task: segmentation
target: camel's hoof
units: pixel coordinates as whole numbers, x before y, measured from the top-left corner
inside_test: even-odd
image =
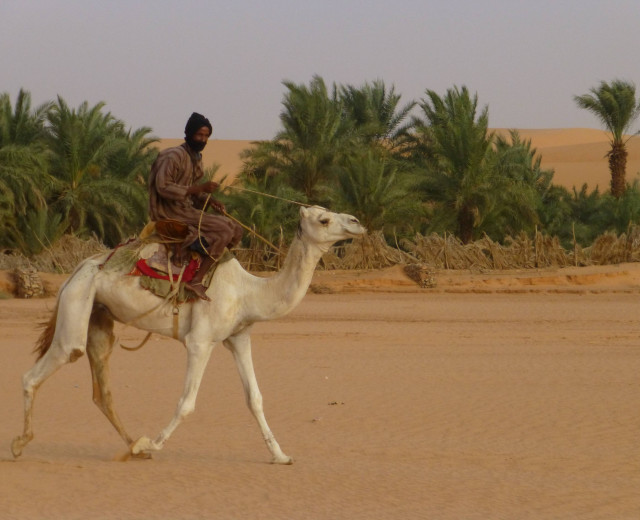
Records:
[[[152,453],[146,452],[147,451],[143,451],[141,452],[133,454],[132,452],[131,457],[132,459],[141,460],[148,460],[152,459]]]
[[[284,455],[280,457],[273,457],[272,461],[270,462],[273,464],[288,465],[292,465],[294,463],[294,459],[291,457]]]
[[[133,457],[139,458],[150,458],[150,454],[146,454],[149,456],[145,457],[145,452],[157,449],[149,437],[141,437],[132,444],[130,448],[130,451]]]
[[[142,452],[135,454],[129,451],[121,454],[114,457],[113,461],[125,462],[131,460],[148,460],[152,458],[152,454],[147,452]]]
[[[21,456],[22,452],[23,449],[26,444],[26,443],[21,436],[17,436],[19,437],[14,438],[11,444],[11,451],[13,455],[14,458],[17,458]]]

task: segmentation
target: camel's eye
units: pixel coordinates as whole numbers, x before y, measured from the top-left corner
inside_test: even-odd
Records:
[[[328,218],[323,218],[318,221],[324,226],[326,226],[330,223],[330,219]]]

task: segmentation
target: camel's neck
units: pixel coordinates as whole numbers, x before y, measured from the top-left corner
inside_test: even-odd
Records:
[[[311,282],[316,266],[324,251],[316,245],[308,244],[297,237],[292,243],[282,268],[278,273],[269,278],[261,289],[262,294],[258,297],[258,301],[264,302],[265,306],[262,310],[264,319],[273,319],[284,315],[291,311],[304,297]]]

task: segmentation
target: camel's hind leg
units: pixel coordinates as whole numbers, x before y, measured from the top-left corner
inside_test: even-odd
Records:
[[[20,456],[23,449],[33,438],[32,418],[34,401],[36,392],[42,383],[62,366],[82,356],[86,348],[88,325],[95,293],[95,287],[93,281],[95,266],[86,263],[77,269],[61,290],[55,310],[39,342],[38,349],[40,357],[31,369],[23,375],[24,421],[23,433],[12,441],[11,448],[14,457]]]
[[[36,362],[32,368],[24,374],[23,379],[24,415],[24,425],[23,434],[13,439],[11,446],[13,456],[17,458],[22,454],[22,449],[33,439],[33,428],[32,424],[33,404],[36,392],[42,383],[62,366],[67,363],[73,361],[78,358],[72,358],[59,347],[59,344],[54,343],[44,356]]]
[[[114,322],[109,311],[101,305],[96,305],[91,316],[88,335],[87,352],[91,369],[93,384],[93,401],[108,419],[129,447],[133,441],[126,431],[113,407],[113,401],[109,383],[109,367],[108,362],[112,351],[115,338],[113,334],[113,328]]]

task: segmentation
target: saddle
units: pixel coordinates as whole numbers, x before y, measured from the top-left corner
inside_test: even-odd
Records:
[[[176,304],[198,299],[197,295],[185,287],[183,283],[191,281],[200,267],[202,255],[190,249],[186,251],[186,257],[176,266],[175,259],[175,250],[183,243],[186,236],[187,226],[180,222],[172,221],[163,221],[164,223],[152,222],[146,225],[138,237],[117,246],[105,260],[99,269],[119,271],[130,276],[138,276],[142,287],[163,298],[174,293],[178,281],[178,291],[175,297]],[[209,270],[202,283],[207,288],[216,269],[220,264],[232,259],[234,255],[227,250]]]
[[[175,220],[161,220],[159,221],[152,221],[145,226],[140,234],[140,239],[146,243],[140,250],[136,266],[144,276],[168,280],[188,282],[193,278],[201,263],[201,255],[196,253],[192,249],[186,250],[182,247],[189,232],[188,224]]]
[[[171,258],[174,264],[179,268],[186,260],[184,252],[180,246],[184,243],[189,231],[187,224],[176,220],[162,220],[158,221],[151,221],[144,227],[140,235],[140,239],[146,239],[156,235],[158,243],[164,244],[168,254]]]

